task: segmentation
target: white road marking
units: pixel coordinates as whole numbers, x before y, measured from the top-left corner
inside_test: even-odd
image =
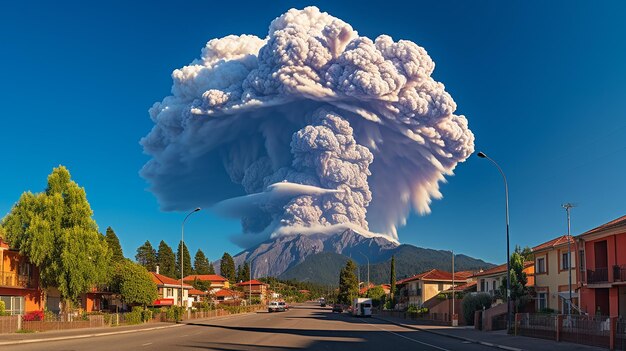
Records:
[[[148,343],[143,344],[140,346],[148,346],[154,343],[150,342]]]
[[[418,343],[424,345],[440,350],[445,351],[452,351],[448,349],[447,349],[434,345],[417,340],[385,329],[381,328],[374,324],[373,324],[363,321],[363,323],[365,323],[378,329],[392,334],[399,337]]]

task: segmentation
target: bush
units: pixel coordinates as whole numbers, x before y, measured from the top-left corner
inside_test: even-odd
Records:
[[[165,311],[166,313],[166,320],[169,321],[177,321],[175,322],[182,320],[182,317],[185,311],[183,307],[177,306],[171,306]]]
[[[474,324],[474,317],[475,311],[490,308],[491,306],[492,297],[486,293],[479,293],[477,294],[469,294],[464,297],[462,301],[462,305],[463,315],[468,326]]]
[[[51,311],[45,310],[44,313],[44,321],[53,321],[57,320],[57,315]]]
[[[143,321],[142,317],[142,313],[143,311],[141,307],[133,307],[131,312],[127,313],[125,316],[125,320],[127,324],[139,324]]]
[[[554,314],[556,311],[554,309],[550,308],[544,308],[540,310],[539,309],[539,313],[546,314]]]
[[[33,311],[28,313],[23,316],[23,321],[43,321],[44,319],[44,312],[42,311]]]
[[[5,302],[0,300],[0,316],[2,316],[7,315],[6,311]]]

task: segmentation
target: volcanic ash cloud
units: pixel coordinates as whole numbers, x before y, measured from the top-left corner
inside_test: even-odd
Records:
[[[431,77],[435,65],[425,50],[412,42],[381,35],[373,41],[360,35],[348,24],[311,6],[301,10],[291,10],[271,22],[267,39],[246,35],[209,40],[200,58],[173,72],[171,95],[151,106],[150,115],[156,126],[141,141],[145,152],[152,157],[141,171],[164,210],[183,210],[199,206],[213,206],[217,211],[241,218],[243,234],[234,240],[244,246],[286,233],[319,231],[326,232],[333,228],[355,228],[360,232],[377,232],[397,240],[396,226],[404,224],[411,209],[428,214],[430,201],[441,198],[439,183],[473,152],[474,137],[464,116],[454,114],[457,106],[442,84]]]

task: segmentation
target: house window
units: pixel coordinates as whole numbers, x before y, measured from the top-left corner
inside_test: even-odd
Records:
[[[492,283],[492,289],[495,293],[496,289],[496,283],[495,279]]]
[[[173,288],[167,288],[167,293],[166,297],[173,297]]]
[[[543,257],[537,259],[537,265],[536,263],[537,269],[537,273],[546,273],[545,257]]]
[[[442,291],[444,287],[444,284],[442,283],[438,283],[438,291]]]
[[[545,292],[538,292],[537,297],[537,309],[540,311],[547,308],[547,293]]]
[[[9,314],[9,315],[13,315],[24,314],[24,298],[21,296],[0,296],[0,301],[3,301],[5,304],[5,312]]]
[[[482,279],[480,281],[480,291],[485,291],[485,281],[486,280]]]
[[[580,250],[579,253],[579,266],[581,270],[585,270],[585,259],[584,250]]]
[[[569,256],[569,252],[566,252],[562,254],[562,270],[569,269],[569,261],[570,263]]]

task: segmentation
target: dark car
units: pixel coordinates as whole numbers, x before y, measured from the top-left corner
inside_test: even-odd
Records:
[[[342,313],[343,311],[343,306],[340,304],[334,304],[332,308],[332,312],[334,313],[335,312]]]

